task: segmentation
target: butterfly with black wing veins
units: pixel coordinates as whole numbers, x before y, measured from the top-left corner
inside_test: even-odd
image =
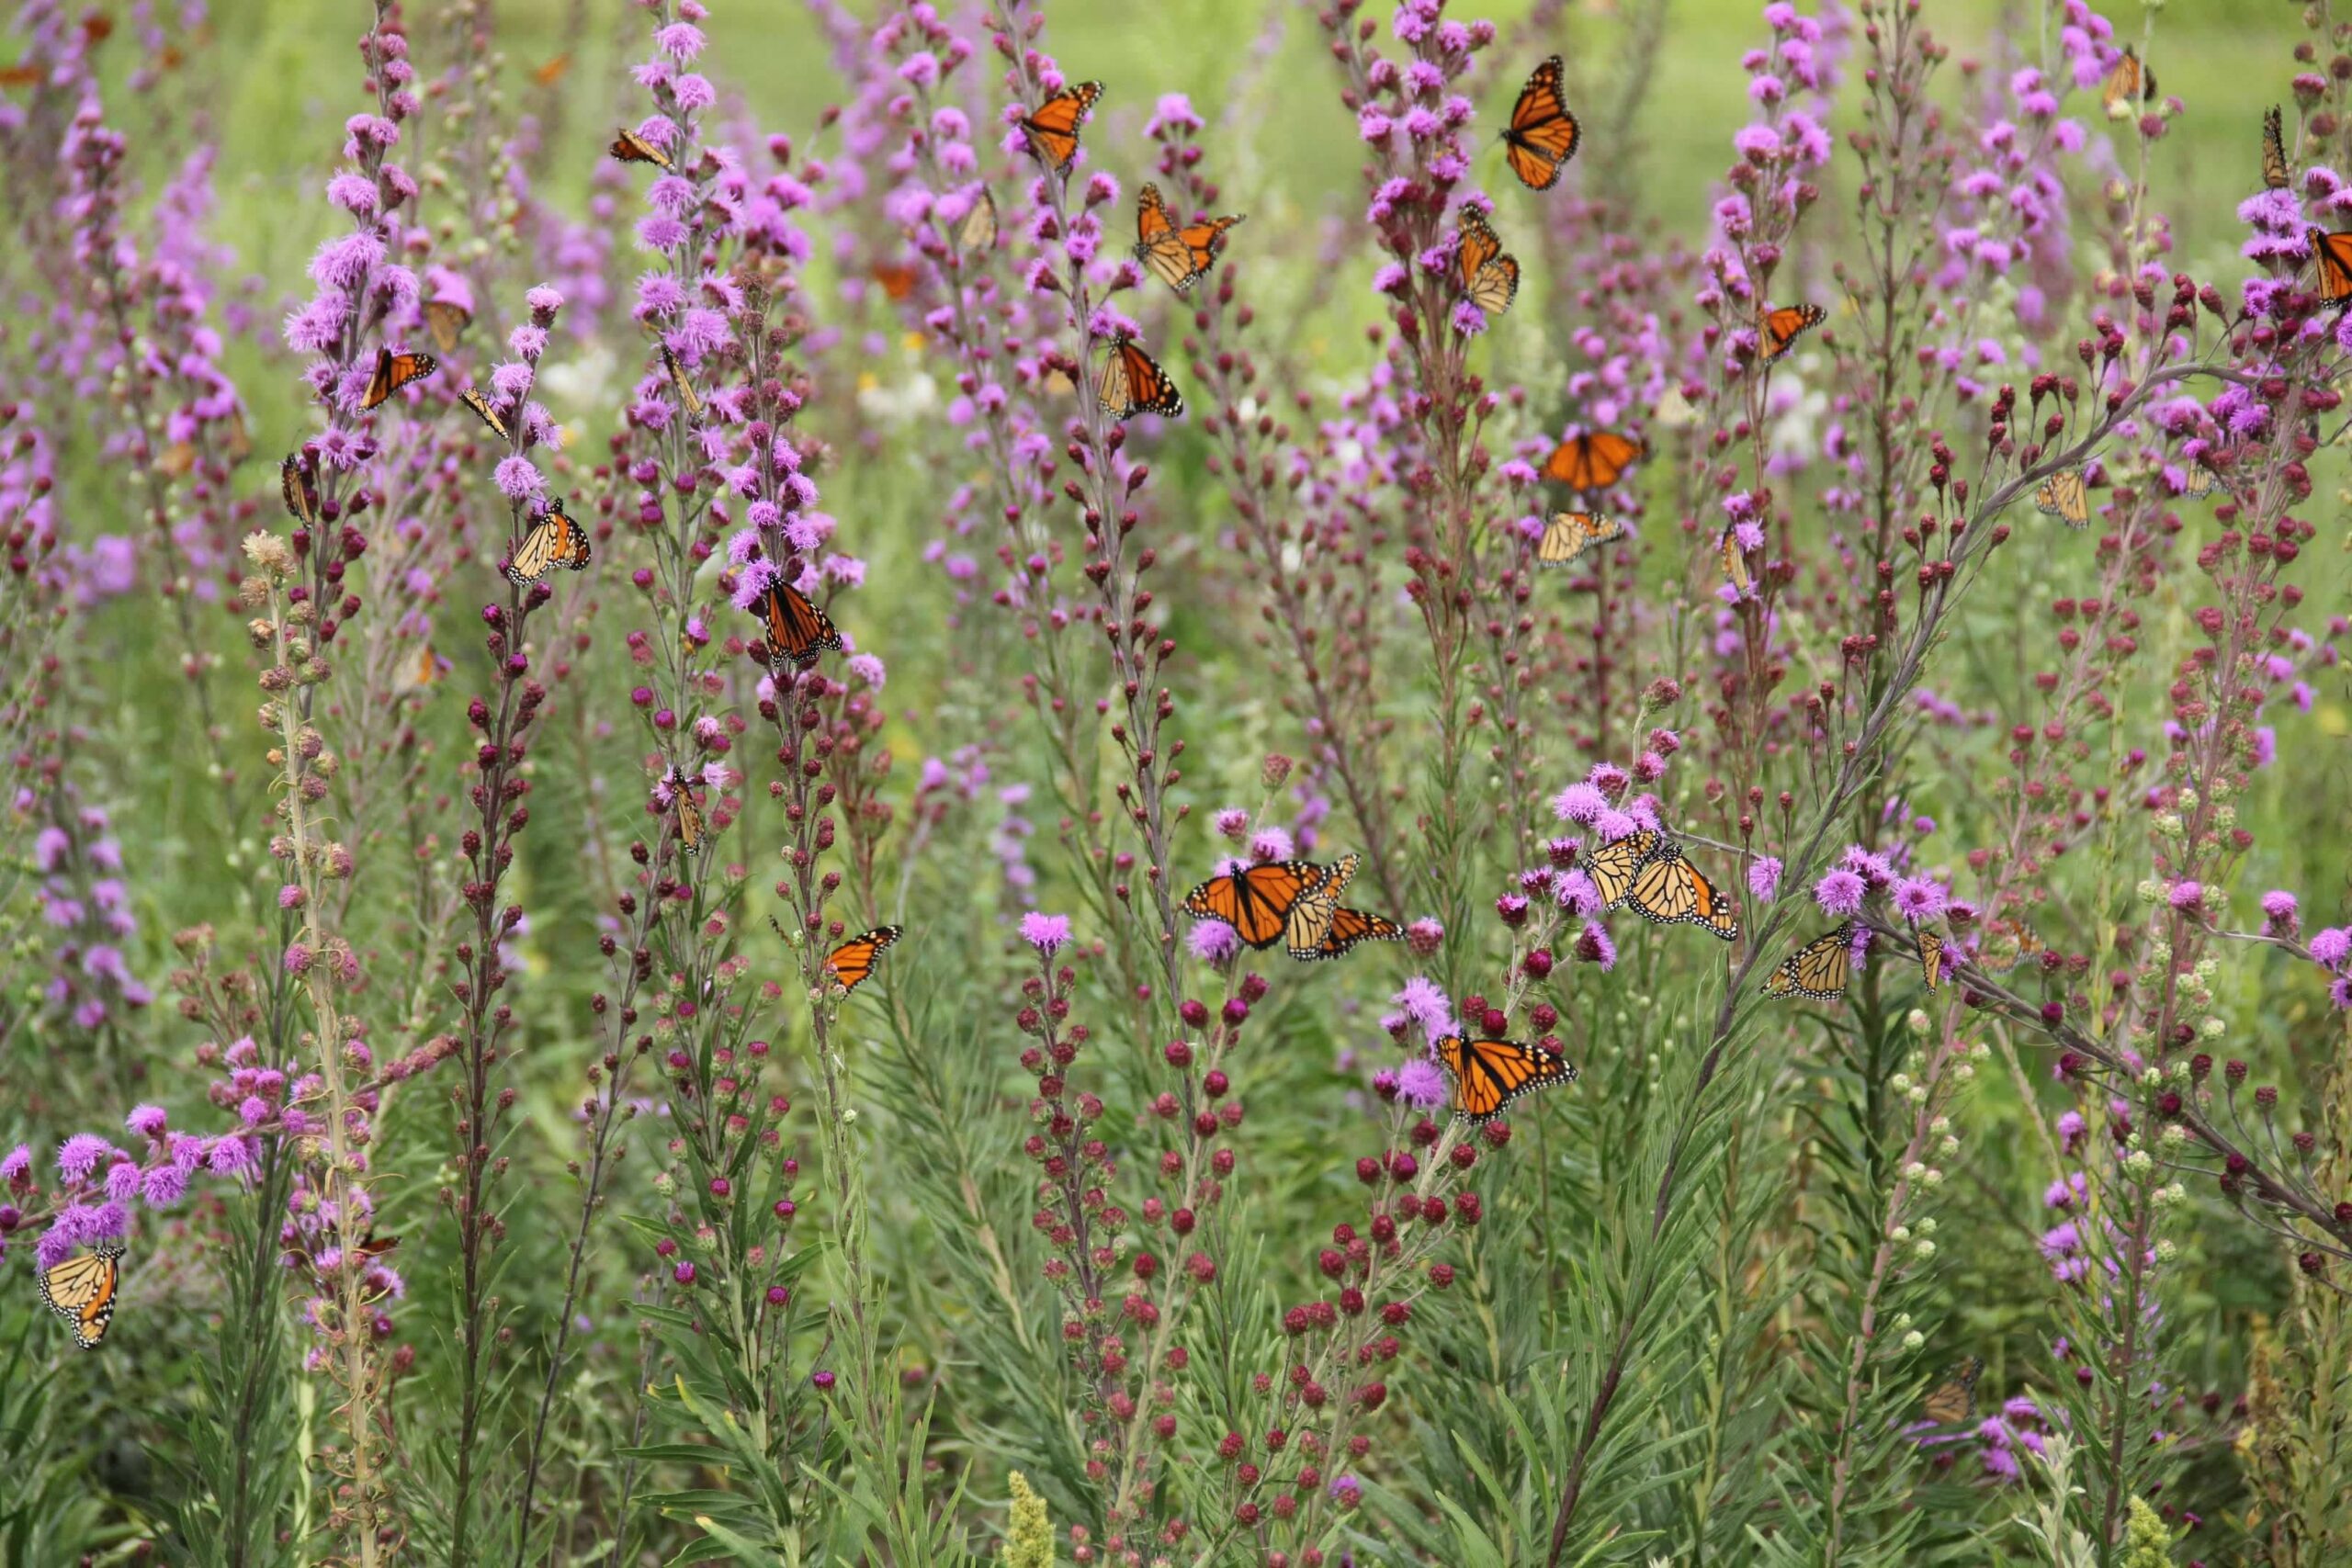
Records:
[[[1360,856],[1349,852],[1331,865],[1322,883],[1303,892],[1291,906],[1284,920],[1284,940],[1290,957],[1307,962],[1337,958],[1363,942],[1400,940],[1404,929],[1392,919],[1340,905],[1340,897],[1360,866]]]
[[[1102,91],[1102,83],[1090,81],[1066,88],[1046,98],[1035,112],[1018,121],[1032,154],[1057,175],[1068,175],[1080,147],[1080,131]]]
[[[1570,565],[1591,547],[1624,537],[1625,526],[1613,517],[1584,513],[1563,513],[1554,514],[1536,543],[1535,558],[1539,565],[1553,567]]]
[[[1502,243],[1485,213],[1477,208],[1465,206],[1460,209],[1456,261],[1458,288],[1462,297],[1489,319],[1507,312],[1514,299],[1521,273],[1517,259],[1502,252]]]
[[[1245,220],[1245,215],[1214,217],[1188,225],[1180,225],[1170,216],[1157,185],[1146,182],[1137,195],[1137,242],[1133,250],[1137,259],[1179,294],[1186,293],[1213,265],[1225,247],[1227,231]]]
[[[1181,417],[1185,408],[1181,391],[1160,366],[1130,338],[1123,334],[1112,340],[1098,382],[1097,396],[1100,409],[1114,420],[1124,421],[1146,412],[1170,418]]]
[[[527,529],[522,540],[514,547],[503,574],[519,588],[542,582],[552,569],[559,566],[571,570],[582,570],[591,563],[592,548],[585,529],[565,513],[561,499],[550,499],[546,513]]]
[[[37,1287],[43,1305],[71,1325],[77,1346],[85,1349],[97,1348],[108,1332],[116,1305],[124,1246],[117,1237],[100,1241],[92,1254],[66,1258],[37,1274]]]
[[[1480,1126],[1498,1118],[1509,1104],[1521,1097],[1557,1083],[1573,1083],[1578,1076],[1576,1066],[1539,1047],[1517,1041],[1443,1035],[1434,1042],[1438,1056],[1453,1085],[1453,1107],[1457,1120]]]
[[[1513,175],[1529,189],[1550,190],[1580,144],[1580,126],[1566,107],[1562,95],[1563,62],[1555,54],[1540,63],[1522,87],[1508,122],[1500,132]]]
[[[362,403],[362,412],[372,411],[389,400],[393,394],[410,384],[431,375],[438,368],[437,361],[428,355],[417,353],[395,353],[389,347],[380,348]]]
[[[1544,477],[1580,492],[1607,488],[1615,484],[1631,465],[1647,455],[1647,443],[1615,432],[1598,431],[1573,436],[1560,443],[1547,457],[1542,471]]]
[[[1822,1001],[1840,998],[1849,982],[1854,927],[1849,921],[1809,942],[1792,954],[1766,980],[1766,993],[1778,997],[1800,996]]]
[[[842,650],[845,645],[840,632],[828,615],[791,583],[778,580],[768,587],[756,604],[754,613],[761,617],[765,635],[752,651],[766,664],[780,686],[789,682],[792,671],[813,669],[822,652]]]

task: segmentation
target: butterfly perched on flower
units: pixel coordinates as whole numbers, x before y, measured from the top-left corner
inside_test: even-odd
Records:
[[[67,1258],[37,1274],[37,1286],[42,1304],[72,1325],[76,1344],[85,1350],[99,1347],[108,1331],[115,1312],[124,1246],[119,1238],[101,1240],[90,1254]]]
[[[1360,866],[1360,856],[1350,852],[1332,863],[1321,883],[1304,891],[1292,905],[1284,919],[1284,938],[1289,955],[1303,962],[1337,958],[1363,942],[1400,940],[1404,930],[1393,919],[1340,905],[1340,897]]]
[[[472,319],[471,312],[454,301],[437,299],[425,302],[423,307],[424,318],[436,347],[445,354],[454,349],[460,336]]]
[[[2352,299],[2352,233],[2334,233],[2314,225],[2306,229],[2306,239],[2317,265],[2319,288],[2324,301],[2331,305],[2341,304]]]
[[[1114,338],[1098,380],[1097,394],[1100,408],[1114,420],[1125,421],[1142,412],[1171,418],[1180,417],[1185,409],[1182,393],[1162,367],[1127,336]]]
[[[764,627],[763,640],[755,650],[782,684],[787,667],[803,671],[813,668],[823,651],[839,651],[845,646],[841,634],[827,614],[793,585],[779,580],[769,586],[754,609]]]
[[[1067,175],[1080,147],[1080,130],[1103,90],[1100,82],[1089,81],[1069,87],[1045,99],[1035,111],[1018,121],[1033,155],[1056,173]]]
[[[2127,45],[2122,50],[2120,58],[2106,77],[2101,89],[2102,107],[2111,115],[2121,107],[2127,108],[2138,101],[2154,101],[2158,87],[2154,73],[2145,69],[2132,47]]]
[[[558,566],[575,571],[583,570],[591,563],[591,543],[583,527],[565,513],[560,498],[549,500],[546,513],[527,529],[504,569],[504,575],[519,588],[543,581],[550,570]]]
[[[866,931],[834,949],[826,959],[825,965],[831,984],[845,997],[871,975],[880,953],[895,944],[902,934],[902,928],[889,924]]]
[[[320,498],[313,469],[298,455],[288,455],[281,463],[281,496],[288,513],[298,522],[308,527],[318,521]]]
[[[660,355],[670,380],[688,418],[698,418],[702,411],[702,400],[686,377],[684,367],[666,343],[657,344]]]
[[[505,419],[498,413],[482,393],[476,387],[469,386],[459,393],[459,402],[475,414],[500,440],[512,442],[511,428]]]
[[[1225,247],[1227,231],[1245,220],[1245,215],[1214,217],[1188,225],[1179,225],[1170,218],[1157,185],[1146,182],[1138,192],[1136,215],[1137,239],[1133,254],[1157,276],[1182,295],[1210,269]]]
[[[1849,979],[1854,927],[1849,922],[1812,941],[1790,956],[1766,981],[1766,993],[1778,997],[1799,996],[1822,1000],[1832,1000],[1842,997]]]
[[[673,169],[673,162],[667,152],[636,132],[624,128],[618,130],[608,150],[610,157],[622,162],[650,164],[665,171]]]
[[[1514,299],[1521,273],[1517,259],[1502,252],[1502,244],[1486,215],[1478,209],[1465,206],[1460,209],[1456,260],[1457,286],[1462,296],[1489,318],[1507,312]]]
[[[1564,566],[1573,562],[1594,546],[1613,542],[1624,536],[1625,525],[1612,517],[1583,513],[1555,513],[1536,544],[1535,559],[1544,566]]]
[[[1272,947],[1288,934],[1290,915],[1301,897],[1321,887],[1331,874],[1328,867],[1302,860],[1280,860],[1251,865],[1215,876],[1193,888],[1184,900],[1183,908],[1197,917],[1220,920],[1231,927],[1245,944],[1257,950]]]
[[[1973,1391],[1985,1365],[1981,1358],[1971,1356],[1960,1362],[1925,1393],[1920,1409],[1928,1420],[1940,1426],[1963,1427],[1973,1423],[1974,1407]]]
[[[1815,304],[1805,304],[1762,310],[1758,316],[1758,346],[1757,363],[1767,365],[1776,362],[1788,353],[1798,338],[1826,321],[1826,310]]]
[[[395,353],[387,346],[379,350],[362,403],[362,412],[374,410],[401,389],[434,373],[438,367],[437,361],[428,355],[418,353]]]
[[[1542,471],[1544,477],[1579,491],[1603,489],[1615,484],[1630,466],[1648,454],[1646,443],[1615,432],[1595,432],[1573,436],[1559,444],[1546,459]]]
[[[1915,925],[1913,930],[1924,981],[1928,990],[1931,993],[1939,990],[1946,960],[1946,943],[1941,934],[1931,930],[1922,931]]]
[[[983,186],[959,224],[955,242],[960,256],[967,257],[994,251],[999,232],[999,217],[997,204],[987,186]]]
[[[2291,167],[2284,143],[2281,111],[2275,105],[2266,112],[2263,123],[2261,171],[2265,188],[2286,189],[2291,183]]]
[[[2041,514],[2060,516],[2070,528],[2082,529],[2087,525],[2089,515],[2088,492],[2083,471],[2079,468],[2070,468],[2051,474],[2042,480],[2034,492],[2034,506]]]
[[[1553,1084],[1576,1082],[1578,1069],[1563,1059],[1522,1042],[1445,1035],[1434,1041],[1438,1057],[1453,1084],[1453,1107],[1457,1120],[1480,1126],[1496,1119],[1511,1101]]]
[[[689,779],[673,763],[664,781],[664,786],[669,793],[668,807],[679,849],[685,854],[699,854],[706,839],[707,824],[702,811],[695,801]]]
[[[1682,855],[1679,845],[1663,833],[1643,829],[1606,843],[1587,856],[1583,866],[1609,910],[1626,906],[1656,924],[1694,924],[1723,940],[1733,941],[1740,929],[1726,899]]]
[[[1580,143],[1580,126],[1566,107],[1562,94],[1563,62],[1555,54],[1540,63],[1524,84],[1501,135],[1511,171],[1527,188],[1550,190]]]
[[[1719,541],[1719,558],[1724,577],[1736,592],[1744,596],[1752,590],[1753,579],[1736,536],[1736,525],[1726,525]]]

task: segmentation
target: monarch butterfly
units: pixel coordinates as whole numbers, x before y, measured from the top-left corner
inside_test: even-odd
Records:
[[[674,389],[689,418],[698,418],[702,410],[702,401],[686,377],[683,367],[669,346],[664,343],[658,345],[662,362]]]
[[[673,168],[672,159],[665,152],[634,131],[622,128],[608,149],[610,156],[624,163],[650,163],[667,172]]]
[[[488,400],[477,388],[469,386],[460,392],[459,401],[474,413],[502,441],[512,441],[512,433],[507,422],[498,414]]]
[[[1664,836],[1653,831],[1641,830],[1610,841],[1583,857],[1583,868],[1601,897],[1605,909],[1612,910],[1623,905],[1630,893],[1635,873],[1657,852]]]
[[[1940,934],[1932,931],[1921,931],[1915,925],[1913,930],[1924,981],[1928,991],[1934,993],[1939,989],[1945,964],[1945,942]]]
[[[1677,842],[1663,837],[1654,851],[1634,871],[1623,902],[1645,918],[1657,924],[1691,923],[1727,942],[1737,938],[1739,924],[1721,894],[1684,859]]]
[[[919,271],[910,265],[893,263],[877,263],[869,268],[869,276],[881,287],[887,298],[894,301],[903,299],[911,294],[920,279]]]
[[[1145,183],[1138,193],[1136,219],[1137,241],[1133,254],[1179,294],[1185,292],[1212,266],[1225,247],[1225,232],[1246,220],[1244,215],[1216,217],[1190,225],[1178,225],[1170,219],[1156,184]]]
[[[1193,916],[1218,919],[1232,927],[1244,943],[1256,950],[1271,947],[1286,936],[1291,910],[1304,896],[1320,887],[1330,874],[1327,868],[1309,862],[1292,860],[1264,863],[1214,877],[1193,888],[1184,900],[1184,908]]]
[[[701,810],[695,801],[687,777],[673,763],[664,783],[671,793],[670,807],[679,848],[684,854],[700,853],[706,836],[706,822]]]
[[[1391,919],[1339,905],[1339,897],[1358,869],[1360,856],[1351,852],[1333,863],[1321,884],[1301,895],[1292,905],[1283,925],[1289,956],[1303,962],[1336,958],[1363,941],[1391,941],[1402,938],[1402,928]]]
[[[1740,547],[1736,532],[1736,525],[1727,525],[1721,536],[1719,551],[1724,576],[1735,590],[1743,596],[1751,591],[1753,581],[1746,558],[1746,554]]]
[[[107,1336],[114,1313],[124,1247],[118,1238],[99,1242],[94,1254],[64,1259],[38,1275],[38,1289],[44,1306],[71,1324],[77,1345],[84,1349],[96,1348]]]
[[[1543,476],[1579,491],[1603,489],[1617,482],[1627,467],[1647,455],[1646,443],[1614,432],[1596,432],[1569,438],[1557,446],[1544,464]]]
[[[1435,1040],[1437,1054],[1453,1086],[1453,1109],[1457,1119],[1479,1126],[1495,1120],[1512,1100],[1555,1083],[1572,1083],[1577,1078],[1577,1068],[1562,1059],[1521,1042],[1445,1035]]]
[[[288,513],[298,522],[307,526],[314,525],[318,518],[320,499],[314,475],[298,455],[289,455],[281,462],[281,495]]]
[[[560,566],[577,571],[590,565],[592,545],[584,529],[566,513],[560,499],[550,500],[545,513],[529,528],[504,568],[504,575],[519,588],[541,582],[553,567]]]
[[[1555,513],[1536,545],[1537,563],[1547,566],[1568,565],[1579,558],[1589,547],[1621,539],[1626,532],[1623,524],[1611,517],[1589,513]]]
[[[2266,112],[2263,124],[2262,151],[2262,175],[2265,186],[2271,189],[2285,189],[2291,184],[2291,172],[2283,140],[2281,110],[2274,106]]]
[[[405,668],[396,669],[392,682],[394,692],[402,695],[424,690],[437,682],[443,676],[449,664],[429,644],[419,648],[416,657],[406,664]]]
[[[1821,324],[1826,319],[1826,310],[1817,304],[1805,304],[1760,310],[1758,320],[1759,345],[1757,362],[1770,365],[1783,356],[1801,335]]]
[[[1126,336],[1114,339],[1098,382],[1098,401],[1102,411],[1115,420],[1124,421],[1142,412],[1171,418],[1182,416],[1185,406],[1180,390],[1160,366]]]
[[[405,353],[396,355],[388,347],[380,348],[362,404],[363,412],[375,409],[405,386],[432,374],[438,368],[437,362],[428,355]]]
[[[1850,921],[1811,942],[1790,956],[1766,981],[1767,993],[1775,997],[1800,996],[1821,1000],[1833,1000],[1842,996],[1849,976],[1853,927]]]
[[[1514,299],[1520,278],[1520,265],[1515,258],[1502,253],[1501,243],[1485,214],[1476,208],[1461,208],[1457,256],[1458,284],[1464,297],[1489,317],[1506,313]]]
[[[1574,155],[1580,142],[1580,125],[1566,107],[1561,94],[1563,64],[1556,54],[1541,62],[1524,85],[1501,135],[1512,172],[1527,188],[1547,191],[1555,184],[1566,163]]]
[[[432,300],[424,303],[423,310],[424,320],[436,347],[445,354],[452,350],[472,318],[470,311],[452,301]]]
[[[764,624],[763,658],[779,682],[785,681],[784,668],[787,664],[803,671],[813,668],[822,651],[840,651],[844,646],[841,634],[827,614],[790,583],[780,581],[769,586],[756,611]]]
[[[889,925],[869,931],[833,950],[825,962],[825,967],[842,996],[847,996],[872,973],[880,953],[897,942],[902,933],[900,926]]]
[[[2119,61],[2109,73],[2102,86],[2101,98],[2103,107],[2111,114],[2120,107],[2130,107],[2135,100],[2153,101],[2157,90],[2154,73],[2144,69],[2132,46],[2125,46]]]
[[[1955,1366],[1945,1378],[1928,1392],[1922,1402],[1922,1413],[1930,1421],[1944,1426],[1965,1426],[1973,1420],[1973,1390],[1984,1368],[1983,1359],[1970,1356]]]
[[[1978,967],[1988,972],[2007,972],[2025,958],[2040,954],[2047,946],[2035,931],[2019,921],[2006,918],[1996,918],[1985,922],[1984,932],[1973,959]]]
[[[1018,121],[1033,154],[1055,173],[1067,175],[1080,147],[1079,131],[1102,91],[1101,83],[1090,81],[1064,89],[1043,101],[1035,111]]]
[[[544,62],[533,71],[534,83],[541,86],[554,86],[569,72],[572,57],[568,51],[560,54]]]
[[[2034,506],[2041,514],[2060,516],[2071,528],[2081,529],[2087,525],[2089,512],[2087,491],[2082,469],[2075,468],[2053,473],[2041,481],[2034,492]]]
[[[961,222],[956,234],[956,248],[963,256],[994,250],[999,231],[998,209],[991,193],[984,186]]]
[[[253,453],[254,446],[243,409],[240,406],[232,409],[228,422],[229,427],[224,441],[224,455],[232,465],[240,464]]]
[[[2330,304],[2339,304],[2352,299],[2352,233],[2335,233],[2314,226],[2307,228],[2306,238],[2317,262],[2320,290],[2324,300]]]

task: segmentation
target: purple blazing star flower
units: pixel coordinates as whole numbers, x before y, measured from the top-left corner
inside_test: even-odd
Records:
[[[1043,957],[1050,959],[1059,949],[1070,941],[1072,932],[1071,922],[1068,917],[1032,911],[1023,915],[1020,924],[1021,938],[1036,949]]]

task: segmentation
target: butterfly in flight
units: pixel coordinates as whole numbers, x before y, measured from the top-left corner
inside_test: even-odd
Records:
[[[673,169],[672,158],[664,151],[636,132],[625,128],[618,130],[608,150],[610,156],[621,162],[651,164],[665,171]]]
[[[476,387],[469,386],[459,393],[459,401],[478,417],[500,440],[512,442],[512,431],[506,420],[498,413],[484,395]]]
[[[1974,1388],[1985,1367],[1982,1359],[1971,1355],[1951,1370],[1947,1376],[1928,1391],[1922,1401],[1922,1413],[1928,1420],[1941,1426],[1963,1427],[1973,1421]]]
[[[1097,396],[1100,408],[1114,420],[1125,421],[1142,412],[1171,418],[1182,416],[1185,406],[1180,390],[1160,366],[1129,338],[1123,335],[1113,340],[1098,382]]]
[[[1854,927],[1849,922],[1812,941],[1789,957],[1766,981],[1766,993],[1778,997],[1800,996],[1820,1000],[1833,1000],[1842,997],[1849,979]]]
[[[454,301],[432,300],[423,305],[423,314],[436,348],[445,354],[451,351],[472,319],[471,312]]]
[[[519,588],[543,581],[550,570],[559,566],[575,571],[583,570],[591,563],[591,543],[583,527],[566,513],[560,499],[550,500],[546,512],[526,533],[504,568],[504,575]]]
[[[567,51],[553,57],[534,69],[533,79],[537,85],[545,87],[556,85],[568,73],[571,63],[571,54]]]
[[[1924,981],[1928,991],[1934,993],[1939,989],[1946,962],[1946,944],[1940,933],[1933,931],[1921,931],[1915,924],[1913,930]]]
[[[1177,293],[1184,293],[1209,270],[1225,248],[1227,231],[1245,220],[1245,215],[1213,217],[1190,225],[1179,225],[1170,217],[1158,186],[1147,182],[1138,192],[1136,217],[1137,239],[1133,254]]]
[[[404,667],[396,667],[392,681],[392,690],[401,695],[424,691],[439,682],[452,665],[427,643],[420,647],[414,658],[407,660]]]
[[[1350,852],[1334,863],[1321,883],[1301,894],[1293,903],[1284,920],[1284,937],[1289,956],[1304,962],[1336,958],[1364,941],[1392,941],[1401,939],[1404,929],[1392,919],[1340,905],[1340,896],[1358,870],[1361,857]]]
[[[669,806],[679,848],[685,854],[699,854],[706,839],[706,820],[693,795],[689,779],[673,763],[663,784],[670,794]]]
[[[763,623],[764,637],[755,650],[781,685],[787,682],[786,667],[805,671],[814,667],[822,652],[841,650],[845,645],[837,627],[826,613],[792,584],[778,580],[766,590],[755,612]]]
[[[2324,301],[2333,306],[2352,300],[2352,232],[2335,233],[2312,225],[2306,230],[2306,239],[2317,263],[2320,290]]]
[[[880,953],[895,944],[902,934],[902,927],[888,925],[870,930],[834,949],[824,963],[832,983],[844,997],[854,991],[873,971]]]
[[[434,373],[438,367],[437,361],[428,355],[411,353],[395,354],[388,346],[379,350],[362,404],[363,412],[375,409],[401,389]]]
[[[2031,928],[2016,919],[2000,917],[1987,920],[1973,961],[1979,969],[1990,973],[2007,972],[2026,958],[2037,956],[2045,951],[2046,944]]]
[[[1102,91],[1101,83],[1089,81],[1063,90],[1045,99],[1035,112],[1018,121],[1033,154],[1057,174],[1067,175],[1080,147],[1080,130]]]
[[[2128,107],[2136,101],[2153,101],[2158,92],[2154,72],[2146,72],[2132,46],[2124,46],[2120,58],[2106,78],[2101,90],[2102,107],[2111,114],[2120,107]]]
[[[961,220],[956,231],[956,243],[958,254],[965,257],[992,252],[995,247],[999,232],[998,209],[992,194],[984,185]]]
[[[1725,580],[1738,594],[1744,596],[1752,590],[1753,581],[1744,552],[1740,547],[1736,535],[1736,524],[1727,524],[1722,534],[1719,545],[1720,564]]]
[[[877,262],[869,268],[869,276],[881,287],[887,299],[895,301],[903,299],[911,295],[920,281],[920,272],[914,265],[903,263]]]
[[[2043,479],[2034,491],[2034,506],[2042,514],[2060,516],[2070,528],[2079,529],[2086,527],[2089,517],[2088,494],[2083,472],[2079,468],[2054,472]]]
[[[1563,63],[1555,54],[1543,62],[1527,79],[1501,133],[1511,171],[1527,188],[1549,190],[1558,180],[1562,168],[1577,151],[1580,141],[1580,125],[1566,107],[1561,92]]]
[[[1629,466],[1647,455],[1646,443],[1614,432],[1596,432],[1574,436],[1559,444],[1545,460],[1543,470],[1544,477],[1579,491],[1604,489],[1616,483]]]
[[[1460,209],[1460,232],[1457,249],[1457,285],[1463,297],[1490,318],[1507,312],[1515,298],[1521,270],[1515,257],[1503,254],[1500,241],[1485,214],[1477,208],[1464,207]]]
[[[1479,1126],[1496,1119],[1511,1101],[1553,1084],[1576,1082],[1577,1068],[1544,1050],[1521,1042],[1446,1035],[1435,1040],[1437,1054],[1453,1084],[1454,1111],[1457,1119]]]
[[[1535,553],[1537,563],[1546,566],[1564,566],[1572,563],[1592,547],[1611,542],[1625,536],[1625,525],[1612,517],[1585,513],[1563,513],[1554,514],[1538,540]]]
[[[112,1321],[117,1299],[121,1260],[125,1248],[119,1238],[101,1241],[93,1253],[62,1260],[37,1275],[39,1293],[45,1307],[71,1324],[77,1345],[84,1349],[95,1348],[104,1340]]]
[[[314,525],[318,520],[320,498],[314,474],[299,455],[290,455],[283,459],[281,466],[281,496],[287,510],[294,519],[307,526]]]
[[[1786,355],[1800,336],[1821,324],[1826,319],[1826,311],[1818,305],[1806,303],[1801,305],[1762,310],[1758,318],[1758,348],[1757,357],[1759,364],[1771,364]]]
[[[2263,124],[2261,169],[2264,186],[2270,189],[2286,189],[2291,184],[2291,168],[2284,144],[2281,112],[2275,105],[2267,111]]]
[[[1184,909],[1197,917],[1218,919],[1232,927],[1245,944],[1257,950],[1272,947],[1288,934],[1291,911],[1304,896],[1322,886],[1330,874],[1327,867],[1304,860],[1267,862],[1217,875],[1193,888],[1184,901]]]

